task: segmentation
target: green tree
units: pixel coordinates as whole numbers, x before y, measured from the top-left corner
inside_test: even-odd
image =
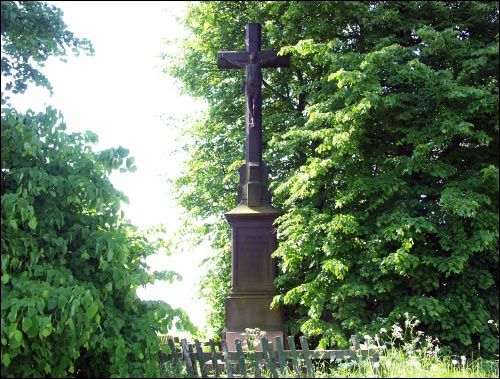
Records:
[[[49,57],[54,56],[64,57],[68,48],[77,55],[82,51],[92,55],[93,51],[91,43],[86,39],[76,38],[72,32],[68,31],[62,17],[62,12],[59,8],[42,2],[28,1],[15,2],[11,1],[4,1],[1,5],[1,24],[2,46],[1,71],[3,79],[3,89],[17,93],[24,93],[30,82],[53,90],[48,80],[40,70]]]
[[[2,76],[9,84],[2,95],[6,100],[1,112],[1,327],[2,377],[62,377],[69,376],[106,377],[138,377],[159,375],[158,355],[160,348],[156,332],[166,333],[177,317],[185,327],[191,327],[183,312],[159,301],[140,301],[136,294],[137,287],[159,280],[175,280],[179,275],[169,271],[149,273],[145,258],[161,248],[161,241],[150,241],[121,216],[120,205],[127,198],[112,186],[108,176],[115,170],[134,170],[133,160],[124,148],[110,149],[98,152],[91,150],[98,138],[93,132],[67,134],[62,115],[51,107],[41,114],[33,112],[19,113],[7,103],[9,91],[24,93],[29,81],[50,88],[46,78],[31,65],[63,52],[68,45],[91,52],[91,43],[74,38],[63,23],[61,10],[43,3],[25,2],[2,2]]]
[[[229,228],[220,214],[233,208],[237,177],[236,168],[242,162],[244,143],[244,99],[241,93],[242,72],[216,70],[217,50],[244,50],[244,26],[249,22],[263,21],[264,49],[285,46],[282,50],[293,55],[290,70],[264,70],[264,127],[265,159],[270,165],[275,206],[285,212],[278,222],[280,275],[277,280],[279,293],[274,302],[286,307],[289,332],[316,336],[320,346],[346,346],[350,333],[374,332],[400,319],[405,312],[418,317],[427,331],[455,350],[476,349],[480,342],[482,354],[498,353],[498,338],[486,321],[499,318],[498,289],[498,2],[318,2],[202,2],[191,7],[184,21],[192,34],[185,40],[182,58],[169,64],[169,71],[183,82],[186,92],[205,99],[210,107],[206,121],[190,130],[194,138],[185,176],[178,181],[181,203],[196,217],[207,223],[199,232],[210,236],[220,251],[211,259],[213,267],[228,267]],[[216,291],[213,322],[221,330],[222,301],[229,285],[219,286],[220,278],[206,277],[204,286]]]

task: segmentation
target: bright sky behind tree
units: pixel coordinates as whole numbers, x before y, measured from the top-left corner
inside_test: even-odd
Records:
[[[95,49],[95,56],[68,57],[66,63],[51,58],[43,69],[54,89],[53,97],[44,89],[31,87],[26,94],[14,97],[12,103],[20,110],[28,109],[43,110],[48,104],[62,111],[69,132],[91,130],[99,135],[98,150],[121,146],[127,148],[135,159],[137,171],[133,173],[114,173],[111,177],[113,184],[129,198],[130,203],[124,206],[125,216],[141,229],[164,223],[168,234],[174,236],[181,226],[182,211],[176,204],[173,189],[168,180],[176,177],[182,167],[183,154],[175,151],[182,145],[181,130],[188,125],[181,122],[186,116],[203,113],[205,105],[181,94],[177,83],[162,72],[160,54],[168,49],[176,49],[175,44],[166,45],[166,40],[179,37],[185,32],[174,17],[182,15],[185,2],[106,2],[50,1],[64,12],[63,20],[77,37],[90,39]],[[196,284],[203,272],[200,261],[211,251],[207,243],[195,248],[189,246],[169,257],[162,253],[149,257],[148,263],[154,271],[165,269],[176,271],[184,277],[183,281],[172,284],[160,282],[139,291],[140,298],[164,300],[173,306],[184,308],[195,324],[201,327],[205,325],[204,303],[196,298]]]

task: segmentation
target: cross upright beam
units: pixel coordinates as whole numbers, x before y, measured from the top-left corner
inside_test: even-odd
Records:
[[[263,174],[262,147],[262,68],[290,67],[290,56],[278,56],[276,51],[261,51],[261,25],[257,23],[249,23],[246,30],[246,51],[242,52],[226,51],[219,52],[217,62],[219,69],[234,69],[245,68],[245,74],[246,118],[246,168],[244,185],[248,206],[260,206],[262,194],[266,189],[262,187],[264,182],[261,178]]]
[[[247,25],[246,32],[246,50],[249,52],[256,52],[261,50],[261,45],[262,41],[261,36],[261,25],[258,23],[251,23]]]

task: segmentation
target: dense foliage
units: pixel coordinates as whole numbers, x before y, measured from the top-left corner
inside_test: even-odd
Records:
[[[42,113],[29,112],[19,113],[6,102],[1,114],[1,327],[2,377],[60,377],[73,376],[98,377],[138,377],[159,375],[158,356],[160,349],[156,332],[166,333],[177,317],[187,326],[185,314],[162,302],[140,301],[136,295],[136,289],[157,279],[172,280],[178,275],[171,272],[149,273],[144,259],[161,247],[159,242],[150,242],[120,214],[120,204],[126,197],[112,186],[108,176],[114,170],[134,170],[133,158],[127,158],[128,150],[120,148],[94,152],[91,147],[98,139],[92,132],[67,134],[61,114],[51,108]],[[12,84],[11,91],[24,92],[28,81],[47,87],[47,81],[30,63],[60,51],[65,45],[78,46],[79,42],[66,30],[60,10],[42,3],[26,2],[2,2],[2,77]],[[41,20],[57,27],[51,30]],[[7,99],[9,86],[1,97]],[[34,48],[39,55],[30,56]]]
[[[187,93],[206,99],[210,108],[206,121],[190,128],[195,143],[187,147],[191,153],[184,176],[178,181],[181,203],[206,225],[197,231],[210,237],[218,249],[203,287],[213,304],[212,324],[219,332],[222,328],[223,300],[228,289],[229,228],[221,214],[235,206],[237,168],[244,156],[244,98],[240,90],[243,77],[241,70],[216,70],[217,50],[244,50],[244,32],[247,22],[263,21],[264,49],[283,47],[282,51],[293,54],[290,70],[264,70],[264,121],[265,161],[269,163],[275,206],[283,211],[278,228],[280,273],[275,303],[285,306],[289,332],[317,336],[320,346],[346,346],[348,335],[358,332],[372,332],[397,320],[406,312],[419,318],[426,331],[454,350],[477,349],[488,355],[498,351],[498,338],[487,320],[498,320],[498,14],[498,2],[440,2],[202,2],[191,6],[185,21],[192,35],[185,40],[182,59],[168,63],[169,71],[182,81]]]

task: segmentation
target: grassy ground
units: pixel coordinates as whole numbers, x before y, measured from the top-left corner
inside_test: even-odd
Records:
[[[469,362],[455,359],[450,357],[440,357],[432,358],[426,357],[416,354],[408,354],[398,348],[384,352],[377,361],[364,360],[341,363],[335,367],[323,370],[318,370],[315,377],[336,378],[359,377],[416,378],[498,378],[499,372],[498,361],[489,361],[481,359]]]

